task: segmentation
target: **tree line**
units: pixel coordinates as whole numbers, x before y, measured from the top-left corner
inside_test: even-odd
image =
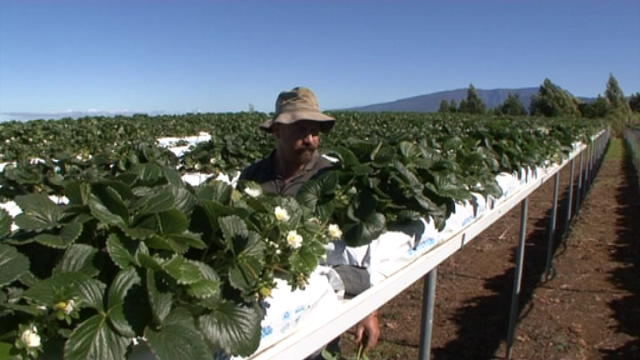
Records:
[[[540,87],[538,93],[533,96],[527,109],[520,99],[518,94],[510,93],[505,101],[494,109],[488,109],[478,94],[473,84],[469,86],[466,99],[462,99],[458,105],[455,100],[442,100],[438,111],[444,113],[457,113],[480,114],[492,113],[498,115],[522,116],[526,115],[551,117],[560,116],[571,116],[589,118],[605,118],[609,120],[614,128],[621,128],[632,123],[637,122],[640,117],[640,93],[634,93],[627,99],[614,76],[610,74],[603,97],[599,95],[593,102],[582,102],[566,90],[555,84],[547,78]]]

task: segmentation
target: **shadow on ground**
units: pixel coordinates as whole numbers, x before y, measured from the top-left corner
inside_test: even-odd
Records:
[[[624,186],[618,189],[616,194],[619,204],[625,204],[618,209],[619,222],[618,226],[620,230],[617,235],[616,250],[612,255],[613,259],[626,266],[617,269],[612,273],[610,279],[619,288],[633,294],[612,302],[608,305],[614,310],[618,323],[617,331],[634,336],[635,340],[630,341],[620,348],[603,352],[603,359],[640,359],[640,191],[637,173],[633,167],[630,150],[625,147],[625,156],[623,170],[625,177]]]
[[[485,280],[485,288],[493,291],[496,295],[475,297],[469,300],[466,305],[459,309],[454,316],[454,320],[459,324],[459,336],[442,347],[433,350],[434,358],[439,360],[454,359],[495,359],[496,352],[507,337],[511,299],[514,284],[515,266],[502,274]],[[519,299],[519,319],[524,318],[533,308],[532,298],[534,290],[544,282],[547,258],[549,220],[553,209],[549,209],[544,216],[540,217],[534,222],[528,221],[528,227],[534,230],[528,234],[526,241],[523,274]],[[566,185],[561,189],[562,193],[558,200],[558,206],[556,232],[552,246],[554,257],[563,252],[566,247],[563,241],[565,232],[569,193],[568,180]],[[578,166],[576,166],[574,181],[574,191],[572,199],[572,208],[575,208],[578,183]],[[513,248],[511,260],[515,265],[517,253],[517,242]],[[569,171],[564,171],[561,176],[569,178]],[[551,204],[551,199],[535,199],[539,201],[547,201]],[[499,354],[499,358],[506,358],[506,354]],[[582,199],[585,194],[580,194]]]

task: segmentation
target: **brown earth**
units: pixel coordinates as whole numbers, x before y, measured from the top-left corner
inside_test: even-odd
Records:
[[[512,359],[640,359],[640,194],[637,177],[620,140],[614,140],[603,162],[577,217],[572,220],[569,233],[565,232],[566,225],[569,165],[560,174],[561,183],[558,216],[558,234],[553,245],[553,268],[547,281],[544,277],[547,257],[548,227],[552,204],[553,181],[549,181],[530,196],[529,201],[524,266],[519,306],[519,318],[512,353]],[[438,267],[431,359],[506,359],[506,341],[520,223],[520,206],[516,206],[468,245]],[[368,354],[369,359],[417,359],[419,350],[422,285],[421,279],[380,309],[382,336],[379,346]],[[343,358],[354,359],[353,333],[342,336]]]

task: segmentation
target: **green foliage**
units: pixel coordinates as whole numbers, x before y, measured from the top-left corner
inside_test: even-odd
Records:
[[[540,86],[538,94],[533,96],[531,102],[529,111],[531,115],[538,116],[554,117],[559,116],[579,116],[577,100],[567,91],[552,83],[549,79],[545,79],[542,85]]]
[[[135,339],[143,336],[158,359],[210,359],[218,350],[245,357],[256,350],[260,337],[260,322],[265,314],[258,304],[271,290],[278,276],[294,287],[304,287],[310,273],[316,268],[328,242],[340,236],[351,245],[367,244],[392,226],[424,217],[442,229],[457,203],[473,201],[472,193],[497,197],[502,193],[494,178],[501,172],[519,172],[560,159],[571,151],[573,142],[585,140],[602,125],[598,122],[560,118],[491,117],[456,114],[429,115],[412,113],[370,114],[333,113],[339,120],[330,137],[323,139],[325,151],[340,160],[334,168],[306,184],[295,198],[282,198],[260,193],[257,183],[240,183],[236,188],[215,180],[193,188],[180,180],[180,171],[194,170],[196,164],[213,173],[232,173],[269,151],[274,144],[267,133],[240,131],[256,125],[259,114],[202,116],[214,122],[218,132],[211,140],[180,159],[151,143],[108,145],[77,159],[71,135],[64,156],[55,157],[42,143],[29,148],[20,137],[9,141],[7,149],[43,157],[41,162],[20,161],[6,167],[0,178],[4,199],[16,201],[23,213],[14,218],[0,209],[0,352],[36,357],[46,348],[26,344],[22,335],[37,335],[45,347],[62,342],[66,359],[122,359]],[[57,123],[41,122],[23,124],[46,139],[51,133],[77,133],[68,120]],[[186,128],[200,131],[201,116],[188,115],[180,123]],[[116,134],[132,126],[144,132],[144,126],[128,124],[132,118],[113,123]],[[10,123],[0,134],[21,132],[19,124]],[[174,117],[155,119],[159,128],[177,121]],[[68,205],[50,200],[49,195],[67,196]],[[152,128],[148,118],[137,116],[135,120]],[[93,121],[93,131],[109,131]],[[152,139],[159,131],[150,129],[145,138]],[[88,130],[86,120],[77,122],[83,131]],[[233,133],[233,142],[223,141],[229,134]]]
[[[629,99],[629,103],[630,107],[633,112],[640,113],[640,93],[635,93],[631,95]]]
[[[305,212],[294,199],[282,199],[261,194],[258,199],[220,183],[206,184],[196,190],[174,180],[170,169],[154,162],[143,162],[93,181],[65,180],[63,188],[69,199],[69,205],[56,205],[43,194],[20,195],[14,199],[23,212],[14,219],[19,230],[9,231],[11,219],[5,211],[0,212],[3,242],[0,246],[0,312],[3,337],[12,332],[19,339],[21,325],[34,324],[43,343],[64,341],[64,359],[123,359],[135,337],[146,336],[149,346],[159,359],[210,359],[213,352],[224,350],[234,354],[249,355],[257,348],[260,336],[260,324],[263,314],[258,303],[273,285],[276,272],[294,287],[303,287],[322,254],[329,238],[322,223],[307,224]],[[292,230],[300,234],[303,246],[292,246],[286,238]],[[277,221],[274,211],[279,205],[292,215],[285,221]],[[25,277],[31,269],[39,277],[28,282]],[[35,349],[24,347],[11,350],[29,352]]]
[[[474,86],[471,83],[467,92],[467,96],[466,100],[462,100],[459,106],[458,111],[462,113],[475,114],[484,114],[486,110],[486,106],[480,98]]]
[[[628,107],[628,103],[621,88],[620,87],[616,78],[610,73],[605,92],[605,96],[609,103],[612,109],[624,109]]]
[[[624,96],[623,92],[614,76],[610,74],[607,84],[605,95],[609,103],[610,108],[609,117],[609,121],[616,132],[620,135],[627,126],[633,122],[633,117],[631,108],[629,102]]]
[[[453,113],[457,111],[457,106],[455,100],[453,99],[450,101],[443,99],[440,103],[438,112],[441,113]]]
[[[609,103],[604,97],[598,95],[597,99],[591,103],[582,103],[578,106],[583,117],[590,118],[603,118],[607,116],[611,111]]]
[[[520,100],[518,94],[514,94],[510,93],[505,101],[496,109],[496,113],[503,115],[520,116],[527,115],[527,112],[524,106]]]

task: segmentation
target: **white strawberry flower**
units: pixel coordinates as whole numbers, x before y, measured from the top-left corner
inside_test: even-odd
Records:
[[[67,301],[62,301],[56,304],[55,308],[62,311],[67,315],[71,314],[73,311],[75,307],[75,300],[71,299]]]
[[[244,189],[244,192],[248,195],[254,198],[258,197],[258,196],[262,195],[262,190],[258,188],[252,188],[248,187]]]
[[[338,239],[342,237],[342,232],[338,225],[336,224],[330,224],[328,227],[328,231],[331,238]]]
[[[287,221],[291,218],[290,217],[288,213],[287,210],[279,206],[277,206],[274,211],[275,216],[278,221]]]
[[[293,230],[288,232],[286,240],[287,240],[287,242],[292,248],[297,249],[301,247],[303,240],[302,236],[297,233],[297,231]]]
[[[41,343],[41,339],[37,332],[37,328],[35,326],[31,326],[31,327],[27,329],[22,333],[20,338],[22,341],[26,346],[26,347],[33,348],[40,347]]]

